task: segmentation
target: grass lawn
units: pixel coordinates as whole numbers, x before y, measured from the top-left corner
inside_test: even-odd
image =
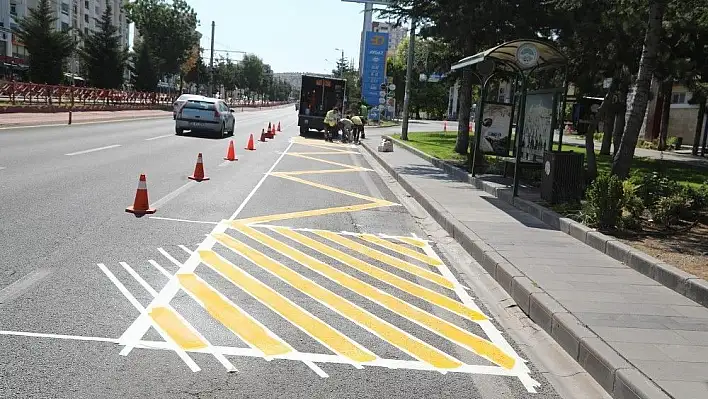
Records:
[[[673,180],[694,186],[698,186],[708,181],[708,169],[673,161],[662,160],[639,157],[634,157],[632,171],[641,170],[647,172],[658,172]],[[457,132],[409,132],[408,144],[430,155],[440,159],[452,161],[456,163],[466,161],[467,157],[454,153]],[[611,171],[612,157],[607,155],[601,155],[596,150],[597,164],[599,173]],[[586,149],[566,144],[562,147],[564,151],[572,151],[586,154]],[[395,134],[391,136],[400,140],[400,134]]]

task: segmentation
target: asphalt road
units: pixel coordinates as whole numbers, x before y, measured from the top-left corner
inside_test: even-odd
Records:
[[[449,240],[442,242],[412,214],[410,200],[356,147],[297,137],[295,112],[291,107],[239,114],[234,138],[175,137],[172,119],[25,129],[0,130],[0,370],[0,398],[218,397],[370,398],[526,398],[593,397],[594,388],[564,357],[563,351],[513,323],[524,324],[523,316],[505,311],[491,282],[469,281],[470,261]],[[158,209],[155,215],[137,218],[123,210],[132,203],[140,173],[146,173],[150,202]],[[258,133],[270,122],[281,123],[283,131],[267,143],[256,142],[256,151],[244,151],[249,133]],[[189,181],[199,151],[210,181]],[[234,140],[238,162],[223,161],[229,140]]]

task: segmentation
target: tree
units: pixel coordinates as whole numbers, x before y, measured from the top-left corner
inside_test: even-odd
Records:
[[[130,21],[134,22],[143,39],[151,50],[155,59],[158,64],[157,68],[159,75],[168,74],[175,74],[180,72],[180,67],[190,56],[190,52],[199,41],[199,36],[196,30],[198,22],[196,13],[185,0],[173,0],[169,3],[165,0],[136,0],[125,5],[126,12]]]
[[[193,67],[185,74],[183,78],[185,82],[195,84],[199,86],[202,82],[207,82],[209,72],[207,67],[200,53]]]
[[[618,150],[613,160],[612,173],[623,179],[628,177],[639,134],[647,106],[652,76],[656,67],[659,43],[661,35],[663,17],[666,10],[666,0],[650,0],[649,11],[649,18],[635,86],[633,90],[631,105],[627,114],[625,130]]]
[[[245,90],[247,95],[252,99],[253,94],[260,93],[262,92],[262,86],[264,79],[264,65],[262,60],[257,56],[253,54],[246,54],[238,65],[237,68],[237,85],[241,88]]]
[[[134,46],[135,52],[133,55],[134,68],[133,66],[133,82],[134,87],[137,91],[150,92],[155,91],[159,81],[159,77],[154,56],[149,45],[146,41],[140,41]]]
[[[106,1],[106,7],[98,23],[99,30],[88,34],[80,33],[83,43],[79,53],[89,83],[94,87],[109,89],[116,89],[121,87],[124,81],[125,66],[127,59],[127,53],[121,42],[122,36],[117,33],[117,29],[112,23],[112,9],[110,2]]]
[[[17,39],[23,43],[28,53],[29,73],[30,80],[37,83],[58,84],[62,81],[65,61],[72,55],[74,47],[74,41],[68,32],[54,30],[57,19],[52,5],[49,0],[40,0],[36,7],[29,10],[29,14],[18,22],[18,26],[14,33]]]
[[[198,62],[201,62],[201,50],[197,42],[192,47],[189,51],[188,56],[185,60],[180,67],[180,92],[182,91],[184,82],[186,81],[186,77],[193,69],[196,73]]]

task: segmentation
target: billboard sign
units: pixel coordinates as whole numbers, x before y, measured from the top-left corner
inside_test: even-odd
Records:
[[[388,49],[388,33],[374,32],[366,32],[365,36],[364,51],[364,57],[362,65],[361,81],[362,83],[362,96],[368,104],[378,104],[380,96],[381,85],[387,83],[386,72],[386,53]]]

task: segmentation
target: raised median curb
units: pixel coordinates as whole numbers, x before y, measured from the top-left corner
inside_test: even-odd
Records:
[[[465,171],[437,158],[431,156],[395,138],[390,138],[400,147],[407,150],[431,163],[435,166],[443,170],[449,175],[461,181],[466,182],[521,210],[534,216],[550,226],[567,234],[589,246],[623,263],[667,287],[708,308],[708,285],[707,281],[677,268],[623,243],[615,238],[604,234],[531,201],[512,196],[512,188],[502,184],[484,181],[472,176]]]
[[[541,288],[536,286],[533,282],[476,234],[460,222],[437,202],[402,176],[379,155],[375,148],[371,148],[366,142],[363,146],[399,183],[510,295],[521,309],[538,325],[542,328],[606,390],[614,399],[672,399],[667,394],[619,354],[595,333],[582,324],[580,320]],[[557,221],[558,230],[562,219],[570,226],[566,218],[553,218],[552,214],[542,213],[546,209],[528,201],[514,203],[511,196],[511,190],[502,185],[491,185],[478,179],[470,178],[466,172],[394,140],[398,148],[405,148],[462,181],[471,183],[476,187],[529,213],[544,221]]]

